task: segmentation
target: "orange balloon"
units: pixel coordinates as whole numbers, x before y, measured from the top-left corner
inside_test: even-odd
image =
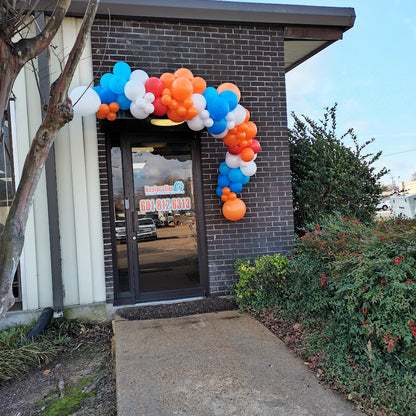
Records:
[[[184,117],[182,117],[178,114],[176,110],[170,109],[167,111],[167,115],[169,119],[175,122],[180,122],[184,121]]]
[[[195,77],[192,81],[193,91],[195,93],[201,94],[205,91],[206,87],[206,82],[203,78],[199,77]]]
[[[179,69],[175,71],[174,76],[176,78],[185,78],[189,80],[190,81],[192,81],[194,77],[193,73],[188,69],[186,68],[179,68]]]
[[[245,215],[246,211],[246,205],[241,199],[237,198],[236,199],[232,199],[225,202],[222,208],[222,210],[224,217],[231,221],[236,221],[240,219]]]
[[[230,188],[228,187],[224,187],[222,190],[223,195],[229,195],[231,192]]]
[[[170,104],[169,105],[170,108],[176,110],[178,109],[179,105],[178,101],[174,99],[172,99]]]
[[[179,78],[178,78],[172,83],[171,88],[172,93],[173,97],[179,101],[183,101],[187,98],[191,96],[193,90],[191,82],[187,79],[183,77]]]
[[[217,88],[218,93],[220,93],[226,90],[229,90],[233,92],[237,95],[238,101],[240,101],[241,95],[241,93],[239,89],[235,84],[231,83],[224,83],[220,85]]]
[[[241,152],[240,155],[242,160],[246,162],[249,162],[253,160],[255,155],[253,150],[249,147],[245,147]]]
[[[98,110],[96,114],[97,116],[97,118],[101,119],[105,119],[107,115],[108,114],[103,113],[102,111]]]
[[[179,106],[176,111],[177,111],[177,114],[182,117],[185,117],[187,113],[187,109],[183,106]]]
[[[187,114],[187,119],[190,120],[194,118],[194,117],[198,115],[198,109],[194,107],[190,107],[192,108],[188,109]]]
[[[239,139],[237,135],[232,133],[230,130],[225,137],[224,136],[223,140],[226,146],[231,147],[235,146],[239,144]]]
[[[110,121],[114,121],[116,119],[117,115],[115,112],[111,112],[107,115],[107,119]]]
[[[102,113],[107,115],[110,111],[110,109],[109,105],[105,104],[101,104],[98,111]]]
[[[119,111],[119,104],[116,102],[111,102],[109,105],[110,112],[115,113]]]
[[[161,99],[162,104],[169,106],[172,102],[172,99],[170,95],[163,95]]]
[[[170,88],[171,85],[175,79],[174,75],[170,73],[165,73],[161,75],[160,79],[162,82],[165,88]]]
[[[245,122],[248,122],[250,118],[250,113],[248,109],[244,109],[246,110],[246,115]]]
[[[248,128],[246,134],[246,136],[248,140],[252,139],[256,136],[257,132],[257,127],[255,123],[251,121],[249,121],[246,123]]]
[[[193,105],[193,102],[191,98],[189,98],[191,97],[187,98],[183,101],[183,105],[186,109],[190,109]]]
[[[221,197],[221,200],[225,202],[228,201],[228,195],[224,195],[224,193]]]

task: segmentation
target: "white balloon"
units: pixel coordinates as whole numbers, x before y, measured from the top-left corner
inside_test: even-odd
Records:
[[[219,138],[221,139],[223,138],[227,135],[228,131],[227,128],[225,131],[219,134],[213,134],[211,135],[215,138]]]
[[[246,176],[252,176],[256,173],[257,169],[257,166],[255,162],[251,161],[245,166],[241,166],[240,168],[242,173]]]
[[[130,106],[130,111],[132,115],[136,118],[140,119],[144,119],[148,116],[148,112],[147,114],[142,107],[138,107],[133,101]]]
[[[195,131],[199,131],[203,129],[205,127],[204,122],[199,116],[199,114],[192,119],[187,121],[188,126],[191,130]]]
[[[199,112],[200,117],[204,120],[207,120],[210,116],[210,115],[208,110],[203,110]]]
[[[236,126],[244,122],[244,121],[246,117],[246,111],[244,107],[239,104],[237,106],[231,113],[233,113],[235,125]]]
[[[148,115],[154,112],[154,108],[153,104],[149,103],[146,103],[144,107],[144,110]]]
[[[192,94],[191,97],[193,104],[194,107],[197,108],[198,112],[205,110],[206,106],[206,101],[205,97],[201,94]]]
[[[87,86],[80,86],[73,89],[70,94],[69,97],[72,103],[74,113],[83,116],[87,116],[95,114],[98,110],[101,104],[101,100],[100,97],[95,90]]]
[[[204,120],[204,124],[208,129],[208,127],[212,127],[214,123],[214,120],[212,118],[208,118]]]
[[[143,97],[139,97],[134,100],[135,105],[140,108],[144,108],[144,107],[146,103],[146,102]]]
[[[232,129],[236,126],[235,125],[234,121],[227,121],[227,129],[231,130]]]
[[[132,72],[130,76],[130,80],[136,80],[141,82],[144,84],[149,78],[148,74],[145,71],[141,70],[136,70]]]
[[[228,167],[231,168],[236,168],[240,167],[241,158],[240,155],[233,155],[227,151],[225,161]]]
[[[155,99],[155,95],[153,93],[149,92],[147,92],[144,96],[145,101],[148,103],[153,103],[153,102]]]
[[[140,81],[135,80],[131,80],[126,83],[126,84],[124,88],[124,93],[128,99],[132,100],[133,101],[137,99],[139,97],[143,97],[145,93],[145,88],[144,84]]]

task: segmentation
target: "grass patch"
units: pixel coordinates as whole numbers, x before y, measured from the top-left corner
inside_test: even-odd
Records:
[[[26,372],[32,368],[39,366],[52,360],[62,351],[64,347],[71,344],[71,342],[84,334],[88,331],[88,327],[95,324],[89,324],[74,320],[69,320],[60,318],[52,321],[50,325],[46,331],[33,341],[27,342],[26,337],[33,326],[18,326],[4,330],[0,332],[0,383],[3,383],[17,376],[18,374]]]
[[[40,416],[67,416],[71,414],[80,408],[83,400],[92,396],[97,392],[93,391],[84,391],[85,387],[91,382],[91,378],[84,378],[79,381],[79,385],[70,387],[66,391],[65,396],[62,398],[56,397],[51,400],[48,400],[47,403],[43,402],[39,404],[42,406],[47,406],[47,408]]]

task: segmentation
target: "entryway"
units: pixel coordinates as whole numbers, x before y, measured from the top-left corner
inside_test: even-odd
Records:
[[[119,123],[119,129],[112,129],[110,136],[109,162],[111,166],[111,198],[113,217],[113,248],[115,303],[122,304],[138,302],[185,298],[205,295],[206,281],[206,263],[204,245],[204,235],[200,169],[200,147],[198,135],[181,125],[165,127],[154,126],[149,122],[133,122],[127,124]]]

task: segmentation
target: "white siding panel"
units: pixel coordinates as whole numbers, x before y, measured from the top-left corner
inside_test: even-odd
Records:
[[[105,300],[105,284],[102,231],[98,161],[97,138],[95,116],[84,118],[75,115],[73,120],[59,136],[56,147],[59,210],[61,233],[63,276],[65,291],[64,305],[87,304]],[[93,78],[92,70],[91,49],[88,44],[73,80],[72,86],[88,85]],[[62,51],[62,55],[66,55],[71,48],[80,24],[80,19],[67,18],[63,24],[64,35],[60,37],[58,51]]]

